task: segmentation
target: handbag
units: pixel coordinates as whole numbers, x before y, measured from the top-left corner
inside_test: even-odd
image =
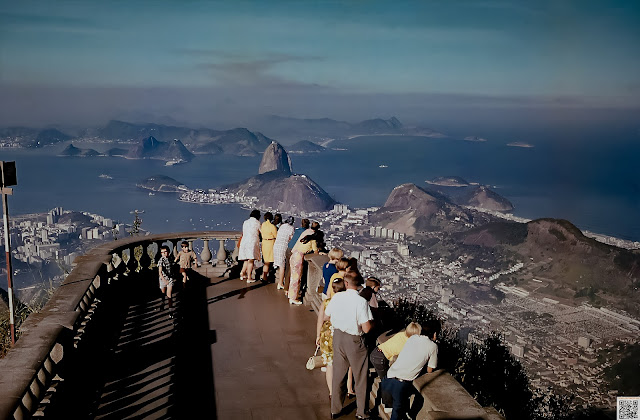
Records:
[[[311,356],[308,360],[306,364],[306,368],[309,370],[313,370],[313,369],[318,367],[325,366],[325,363],[321,355],[319,356],[317,355],[319,348],[319,346],[317,346],[313,356]]]

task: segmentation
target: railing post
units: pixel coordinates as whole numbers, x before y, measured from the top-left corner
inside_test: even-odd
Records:
[[[237,258],[239,254],[239,247],[237,246],[238,242],[236,241],[234,241],[234,249],[231,256],[235,264],[235,261],[237,261]]]
[[[226,256],[226,252],[224,246],[225,239],[219,239],[219,248],[217,254],[217,264],[222,266],[225,264]]]
[[[112,261],[114,261],[113,265],[115,270],[115,273],[113,277],[115,277],[126,272],[126,267],[125,263],[123,259],[123,253],[122,249],[117,251],[112,252]]]
[[[151,242],[145,242],[141,244],[142,248],[142,253],[140,259],[141,272],[142,271],[149,271],[151,268],[151,258],[148,252],[149,252],[149,247],[151,244]]]
[[[155,262],[159,261],[159,260],[161,256],[161,247],[163,243],[163,241],[156,241],[157,249],[156,248],[156,253],[154,259]]]
[[[203,243],[204,243],[202,252],[201,253],[201,257],[200,255],[203,265],[208,264],[210,261],[212,256],[211,252],[209,248],[209,240],[207,239],[203,239]]]
[[[180,241],[180,239],[172,239],[171,242],[173,246],[173,250],[172,251],[174,258],[174,259],[178,257],[178,244]]]
[[[138,266],[138,262],[135,257],[135,249],[138,245],[133,245],[129,247],[129,260],[127,261],[127,265],[126,265],[129,270],[129,272],[134,272],[137,270]]]

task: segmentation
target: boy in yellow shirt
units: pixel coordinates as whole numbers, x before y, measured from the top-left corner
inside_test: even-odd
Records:
[[[398,356],[402,350],[409,337],[420,334],[422,330],[421,325],[415,322],[411,322],[404,331],[399,332],[383,343],[377,346],[370,355],[370,360],[381,380],[385,378],[389,367],[389,361]]]

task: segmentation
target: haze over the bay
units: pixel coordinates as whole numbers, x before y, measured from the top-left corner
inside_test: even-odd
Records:
[[[1,0],[0,5],[0,125],[75,126],[101,125],[112,119],[222,127],[259,125],[260,119],[268,115],[355,120],[396,115],[405,123],[451,127],[461,124],[480,129],[501,124],[508,126],[551,124],[636,124],[640,100],[640,3],[625,1],[544,1],[540,2],[484,1],[435,2],[414,1],[234,2],[165,1],[161,2],[41,1],[20,2]]]

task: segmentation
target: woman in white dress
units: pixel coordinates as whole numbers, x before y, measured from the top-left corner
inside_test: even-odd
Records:
[[[286,252],[288,248],[288,244],[294,234],[294,218],[290,215],[279,228],[274,246],[274,267],[279,267],[277,279],[277,289],[284,289],[284,277],[286,265]]]
[[[238,258],[239,261],[244,260],[242,270],[240,274],[240,279],[252,283],[256,281],[253,276],[254,261],[260,259],[260,229],[261,225],[259,221],[260,217],[260,211],[255,209],[250,213],[250,217],[243,224],[243,231],[239,249]]]

